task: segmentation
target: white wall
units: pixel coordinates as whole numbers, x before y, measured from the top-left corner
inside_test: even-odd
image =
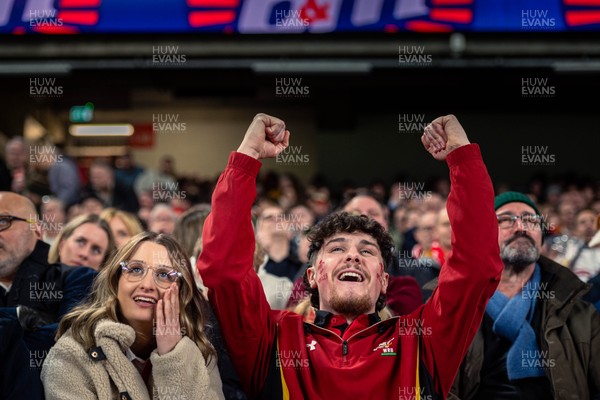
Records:
[[[303,157],[304,162],[297,165],[285,165],[274,160],[264,160],[263,172],[271,169],[281,172],[288,171],[293,172],[303,181],[308,181],[318,168],[318,163],[315,142],[316,131],[314,117],[311,110],[294,107],[266,110],[259,110],[246,107],[196,103],[173,102],[169,107],[139,107],[123,112],[97,112],[95,122],[129,122],[135,124],[152,123],[153,117],[171,118],[181,124],[185,123],[185,130],[155,133],[154,147],[150,149],[132,149],[136,162],[146,167],[157,168],[159,157],[168,154],[175,156],[175,167],[178,174],[193,174],[205,178],[215,178],[225,166],[230,152],[237,149],[254,115],[258,112],[264,112],[282,118],[291,130],[290,146],[296,146],[295,150],[309,157]]]

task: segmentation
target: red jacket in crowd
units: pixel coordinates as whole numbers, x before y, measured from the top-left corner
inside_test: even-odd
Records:
[[[209,291],[209,298],[217,316],[233,363],[250,398],[279,399],[367,399],[430,400],[446,397],[462,359],[481,322],[487,302],[496,289],[503,266],[499,257],[497,220],[493,209],[494,195],[492,185],[477,144],[471,144],[456,149],[447,156],[452,186],[447,205],[452,231],[452,251],[441,270],[438,286],[427,303],[408,315],[380,321],[375,314],[358,317],[341,335],[337,325],[345,323],[345,318],[319,311],[314,324],[303,322],[302,317],[291,312],[271,310],[258,277],[253,268],[254,234],[251,219],[251,207],[256,195],[256,178],[262,163],[241,153],[233,152],[213,194],[212,211],[204,226],[203,249],[198,262],[199,271]]]

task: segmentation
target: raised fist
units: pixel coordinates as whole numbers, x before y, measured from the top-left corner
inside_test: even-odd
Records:
[[[254,118],[252,122],[248,128],[243,140],[237,151],[245,154],[257,159],[271,158],[276,156],[288,147],[290,132],[286,130],[285,123],[278,118],[265,114],[259,113]]]
[[[450,152],[460,147],[470,143],[462,126],[454,115],[446,115],[435,119],[426,127],[422,136],[421,140],[426,150],[437,160],[444,160]]]

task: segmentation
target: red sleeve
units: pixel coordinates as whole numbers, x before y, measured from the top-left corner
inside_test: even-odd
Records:
[[[422,310],[421,321],[423,328],[423,359],[428,370],[434,377],[437,391],[446,398],[461,362],[481,322],[488,301],[498,285],[503,267],[499,254],[498,237],[498,226],[494,208],[494,193],[492,184],[477,144],[470,144],[459,148],[450,153],[446,160],[450,169],[451,191],[448,198],[447,208],[452,229],[452,250],[441,269],[438,286]]]
[[[253,258],[255,246],[255,237],[251,219],[251,209],[256,193],[256,179],[261,163],[253,158],[237,152],[231,152],[227,167],[220,177],[212,197],[212,208],[204,226],[202,239],[203,247],[197,263],[199,272],[208,290],[209,299],[219,321],[225,342],[246,393],[252,398],[260,391],[266,378],[275,337],[275,327],[262,285],[253,267]]]

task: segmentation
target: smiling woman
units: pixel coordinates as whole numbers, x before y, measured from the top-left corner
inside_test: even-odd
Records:
[[[107,222],[94,214],[87,214],[75,218],[65,226],[51,246],[48,257],[48,263],[57,263],[59,262],[68,266],[86,266],[98,270],[109,257],[115,249],[115,243],[111,229]]]
[[[177,242],[170,235],[144,232],[133,237],[111,257],[96,279],[90,298],[64,317],[59,326],[57,342],[46,358],[41,375],[47,399],[113,398],[162,398],[165,392],[178,398],[211,399],[223,399],[222,384],[216,361],[216,352],[207,335],[208,304],[196,287],[189,260]]]

